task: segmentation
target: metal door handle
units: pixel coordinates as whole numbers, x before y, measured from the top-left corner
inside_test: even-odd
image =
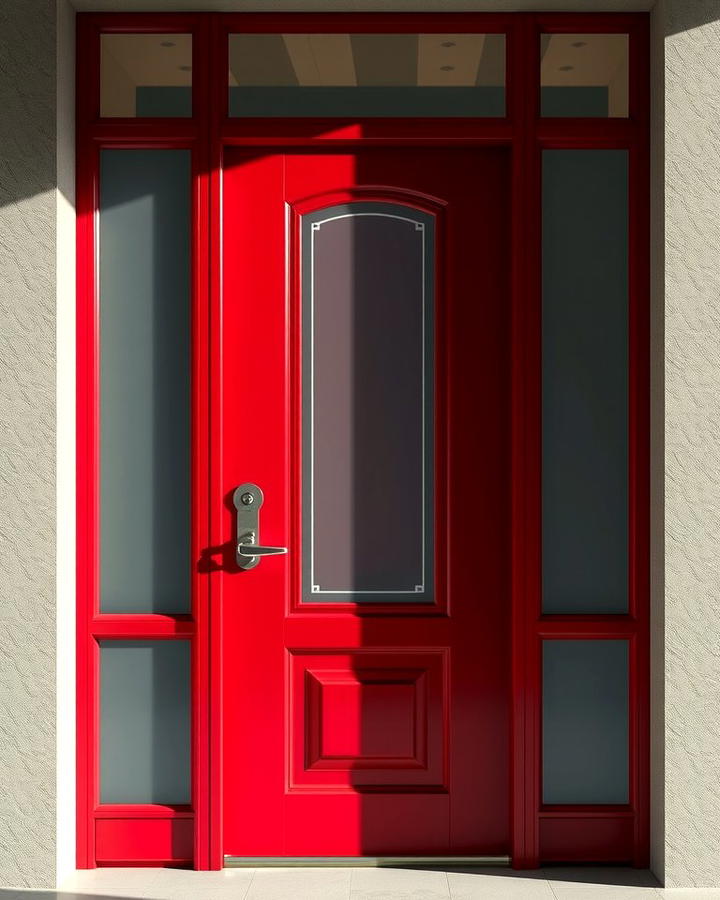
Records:
[[[287,553],[287,548],[283,547],[264,546],[257,543],[259,535],[259,512],[264,500],[263,492],[258,486],[252,483],[241,484],[233,493],[233,503],[236,509],[236,563],[243,571],[256,567],[263,556],[278,555]]]
[[[255,533],[250,533],[244,536],[244,539],[239,541],[237,547],[237,554],[244,557],[266,556],[271,555],[278,555],[287,553],[287,547],[262,546],[254,544],[255,537]]]

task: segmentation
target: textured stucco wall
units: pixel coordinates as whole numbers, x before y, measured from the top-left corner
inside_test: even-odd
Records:
[[[0,292],[0,885],[43,885],[54,884],[56,819],[55,786],[56,722],[55,713],[55,380],[56,200],[55,196],[56,142],[55,97],[56,93],[55,0],[4,0],[0,5]]]
[[[664,389],[664,319],[665,311],[664,288],[664,207],[665,172],[664,163],[664,70],[665,10],[662,1],[651,12],[651,318],[650,324],[651,362],[651,473],[650,482],[651,512],[650,516],[651,538],[651,710],[650,724],[651,764],[650,770],[651,790],[650,818],[651,828],[650,862],[652,870],[661,881],[664,877],[665,721],[664,711],[665,657],[664,632],[664,518],[665,466],[664,448],[665,414]]]
[[[75,11],[68,0],[57,0],[57,98],[56,121],[57,154],[56,227],[56,486],[57,517],[56,590],[56,776],[56,867],[58,884],[75,869],[76,749],[75,631],[76,623],[75,502],[76,486],[75,445],[75,361],[76,349],[75,332],[75,89]]]
[[[668,886],[720,886],[720,20],[718,0],[664,0],[657,13],[662,17],[665,57],[665,242],[664,398],[665,408],[665,612],[664,745],[665,765],[664,826],[665,881]]]

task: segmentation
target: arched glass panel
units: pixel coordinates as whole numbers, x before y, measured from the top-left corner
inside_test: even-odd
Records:
[[[315,602],[433,602],[433,306],[435,223],[431,215],[398,204],[362,202],[328,208],[304,216],[302,227],[303,384],[303,600]]]

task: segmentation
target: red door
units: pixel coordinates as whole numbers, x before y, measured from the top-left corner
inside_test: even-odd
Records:
[[[226,152],[223,188],[223,297],[220,419],[222,470],[218,479],[231,548],[222,570],[224,853],[231,856],[504,855],[509,853],[509,449],[508,157],[502,149],[365,148],[326,152],[231,149]],[[252,555],[256,545],[288,547],[285,555]]]

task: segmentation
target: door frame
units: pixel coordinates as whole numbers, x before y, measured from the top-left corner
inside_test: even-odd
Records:
[[[192,567],[192,613],[184,616],[100,614],[98,602],[98,299],[96,261],[99,165],[101,148],[186,148],[192,151],[191,287],[192,291],[192,559],[227,540],[223,511],[209,508],[208,497],[217,494],[218,419],[214,416],[210,386],[219,382],[221,172],[224,146],[310,147],[405,146],[507,146],[512,154],[511,225],[511,471],[512,475],[511,668],[511,858],[515,868],[535,868],[541,860],[590,861],[620,852],[636,866],[646,866],[649,858],[649,74],[647,14],[555,13],[291,13],[78,14],[77,113],[77,723],[77,866],[193,863],[199,869],[222,868],[221,645],[219,578]],[[625,149],[629,150],[629,610],[627,615],[540,615],[541,511],[540,280],[541,154],[542,149]],[[507,33],[506,117],[494,119],[231,119],[226,116],[228,32],[338,32]],[[98,803],[99,639],[190,639],[192,647],[192,803],[184,807]],[[626,807],[541,805],[541,641],[545,639],[628,639],[630,646],[630,802]],[[99,115],[100,34],[110,32],[179,32],[193,34],[193,117],[185,119],[101,119]],[[539,34],[544,31],[563,33],[627,32],[630,46],[630,114],[627,119],[539,118]],[[601,833],[604,852],[588,853],[588,839]],[[552,847],[568,848],[559,858]]]

